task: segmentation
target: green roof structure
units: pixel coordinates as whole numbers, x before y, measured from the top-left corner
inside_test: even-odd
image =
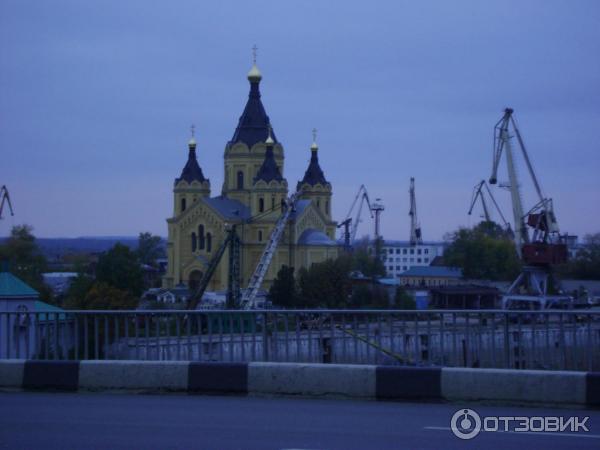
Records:
[[[39,293],[17,277],[8,271],[0,271],[0,299],[14,299],[39,297]]]

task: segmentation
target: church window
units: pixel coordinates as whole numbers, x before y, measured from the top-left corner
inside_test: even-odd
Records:
[[[274,210],[275,208],[275,198],[276,197],[272,196],[271,201],[271,209]]]
[[[193,232],[191,235],[191,246],[192,252],[195,252],[197,248],[197,240],[196,233]]]
[[[329,201],[326,201],[326,214],[330,214],[330,212]]]
[[[264,210],[264,200],[263,198],[259,198],[259,212],[263,212]]]
[[[187,199],[183,198],[181,200],[181,212],[184,212],[186,208],[186,200]]]
[[[317,206],[319,209],[321,205],[320,204],[320,199],[317,199]]]
[[[207,232],[206,235],[206,250],[207,252],[211,252],[212,246],[212,236],[210,232]]]
[[[237,174],[237,189],[240,190],[244,189],[244,176],[243,171],[238,171]]]
[[[205,248],[205,240],[204,225],[200,224],[198,227],[198,247],[201,251],[202,250]]]
[[[263,238],[263,234],[262,230],[258,230],[258,241],[261,242],[262,242]]]

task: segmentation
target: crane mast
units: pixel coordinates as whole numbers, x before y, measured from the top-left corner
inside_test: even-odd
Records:
[[[410,186],[409,190],[410,200],[410,208],[409,215],[411,220],[410,233],[410,244],[413,245],[422,244],[422,239],[421,230],[420,226],[418,222],[417,213],[416,199],[415,192],[415,180],[412,176],[410,179]]]
[[[507,108],[502,118],[495,126],[495,140],[493,164],[492,174],[489,180],[490,184],[497,184],[497,174],[503,150],[506,154],[507,168],[509,179],[509,185],[513,215],[514,225],[515,244],[518,255],[522,258],[522,245],[529,243],[529,237],[524,215],[522,197],[518,180],[509,130],[510,120],[514,110]]]

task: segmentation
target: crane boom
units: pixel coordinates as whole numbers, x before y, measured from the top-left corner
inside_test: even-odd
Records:
[[[374,218],[373,211],[374,209],[371,205],[369,197],[366,188],[364,184],[360,186],[358,191],[347,214],[345,220],[339,225],[344,225],[345,227],[344,241],[350,246],[354,244],[361,219],[361,216],[364,203],[366,202],[371,218]],[[356,215],[352,219],[352,215],[357,204],[358,204],[358,208],[356,211]]]
[[[483,185],[485,184],[485,180],[483,180],[475,186],[473,190],[472,198],[469,210],[467,215],[471,215],[475,205],[478,198],[480,199],[483,207],[485,220],[489,222],[491,219],[489,212],[482,190]]]
[[[0,189],[0,219],[2,219],[2,213],[4,206],[5,202],[7,203],[10,210],[11,216],[14,216],[14,213],[9,194],[8,190],[4,184]]]
[[[270,236],[264,251],[260,258],[255,270],[250,278],[248,286],[242,297],[241,304],[242,309],[250,309],[256,296],[269,267],[273,256],[281,238],[286,225],[291,213],[295,206],[299,194],[296,192],[290,196],[285,209],[277,221]]]
[[[218,266],[227,247],[230,243],[239,244],[239,238],[235,232],[235,227],[232,227],[232,229],[228,231],[228,234],[226,238],[218,249],[215,255],[210,261],[206,271],[201,279],[195,292],[190,297],[188,300],[188,309],[195,309],[201,300],[208,285]]]
[[[484,182],[484,185],[487,191],[489,196],[493,203],[503,223],[504,227],[508,230],[512,232],[510,225],[507,221],[499,206],[494,197],[487,183]],[[482,194],[482,198],[483,200],[483,196]]]

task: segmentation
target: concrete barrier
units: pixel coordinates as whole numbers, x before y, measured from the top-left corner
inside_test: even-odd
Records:
[[[465,402],[476,401],[516,404],[571,406],[600,406],[600,373],[489,369],[379,366],[363,365],[309,364],[285,363],[223,363],[152,361],[43,361],[4,360],[0,362],[0,388],[79,390],[122,390],[163,392],[174,391],[194,393],[265,394],[269,395],[328,396],[349,398],[422,401],[441,400]]]
[[[248,392],[253,393],[310,396],[327,396],[361,398],[374,398],[376,389],[375,366],[365,365],[299,364],[293,363],[250,363],[248,373]]]
[[[524,370],[483,369],[444,368],[442,371],[441,384],[442,397],[448,400],[473,401],[482,401],[491,400],[503,402],[563,404],[586,404],[586,373],[581,372]]]
[[[18,360],[14,359],[12,360],[6,360],[0,361],[0,387],[15,388],[21,388],[23,384],[23,377],[25,362],[24,360]]]
[[[150,390],[183,391],[187,390],[188,384],[188,362],[175,361],[97,361],[81,361],[80,365],[79,384],[80,389],[96,390],[117,389]]]

